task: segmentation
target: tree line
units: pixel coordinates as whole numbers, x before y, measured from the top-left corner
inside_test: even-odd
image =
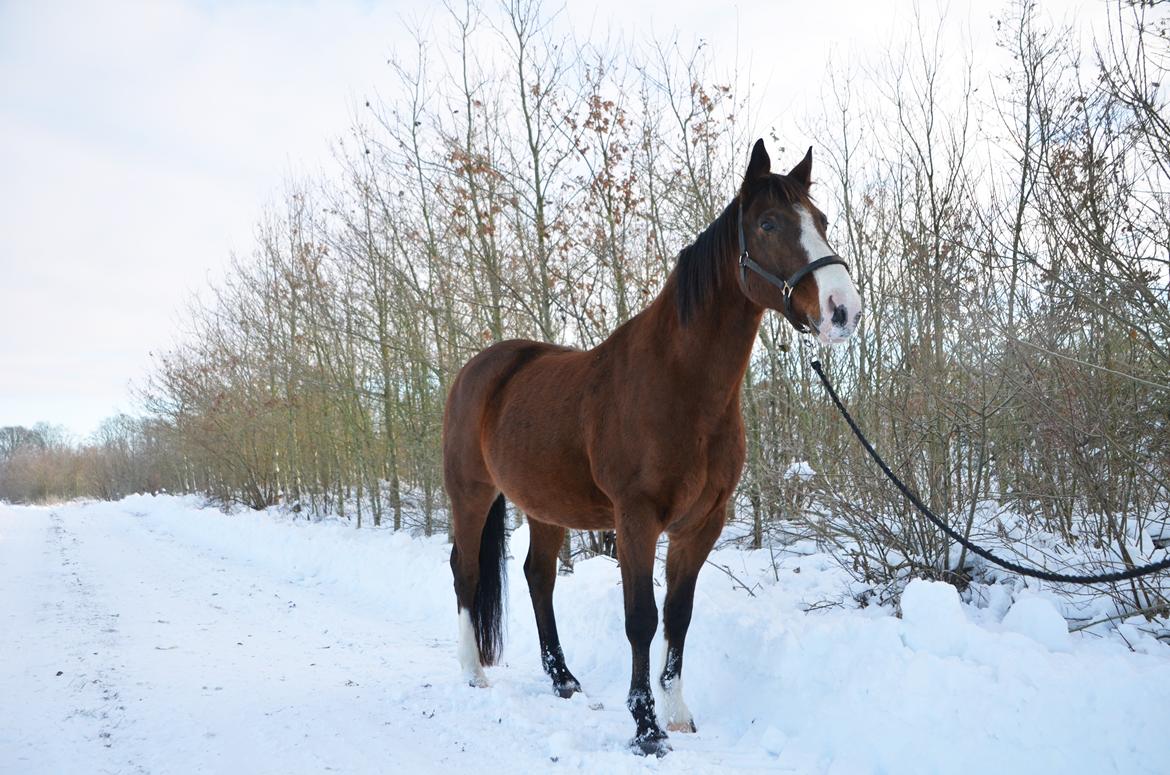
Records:
[[[657,293],[681,249],[718,214],[733,194],[752,141],[754,99],[739,74],[720,72],[709,48],[668,42],[613,46],[574,42],[539,1],[513,0],[498,7],[448,6],[413,52],[391,61],[381,98],[361,104],[327,179],[293,181],[257,225],[255,246],[190,310],[185,339],[159,357],[142,393],[144,419],[115,418],[89,446],[20,444],[0,458],[0,498],[113,497],[140,489],[203,493],[222,503],[343,514],[356,522],[431,533],[446,531],[439,439],[446,388],[463,362],[494,341],[518,336],[592,347]],[[826,366],[877,447],[932,508],[968,534],[1007,537],[1058,555],[1076,545],[1124,565],[1161,533],[1170,494],[1170,123],[1166,110],[1170,48],[1166,3],[1102,2],[1095,42],[1045,19],[1034,1],[1007,6],[995,24],[1005,67],[991,71],[939,47],[938,20],[917,19],[911,34],[882,61],[827,74],[820,107],[801,118],[816,154],[814,196],[834,217],[829,236],[852,268],[866,306],[864,325],[849,346],[827,353]],[[868,463],[805,366],[797,338],[780,316],[767,316],[743,387],[749,454],[733,513],[737,534],[752,547],[809,535],[835,551],[860,578],[885,584],[915,572],[959,581],[969,578],[969,557],[919,519]],[[1156,584],[1116,591],[1135,608],[1166,601]],[[563,557],[606,550],[605,535],[576,534]],[[31,486],[35,458],[47,473],[54,454],[70,474]],[[799,158],[803,145],[772,156]]]

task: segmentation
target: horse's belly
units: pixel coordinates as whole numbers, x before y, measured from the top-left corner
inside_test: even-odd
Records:
[[[538,521],[579,530],[609,530],[614,528],[614,519],[612,506],[601,506],[594,502],[586,501],[577,502],[563,497],[543,498],[538,494],[527,492],[518,494],[514,499],[505,492],[505,496],[517,504],[526,515]]]
[[[528,515],[540,521],[577,529],[609,529],[613,527],[613,505],[594,482],[588,458],[575,442],[575,435],[557,429],[554,422],[535,423],[530,416],[501,424],[501,429],[485,442],[485,461],[495,483],[508,499]]]
[[[497,475],[496,482],[505,496],[516,505],[527,515],[539,521],[575,529],[613,529],[613,506],[590,479],[568,478],[534,467],[522,476]]]

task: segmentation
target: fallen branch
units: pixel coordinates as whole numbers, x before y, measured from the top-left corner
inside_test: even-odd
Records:
[[[1132,616],[1153,614],[1159,612],[1166,613],[1168,609],[1166,602],[1142,608],[1109,616],[1074,627],[1070,628],[1070,632],[1077,632],[1099,624],[1128,618]]]

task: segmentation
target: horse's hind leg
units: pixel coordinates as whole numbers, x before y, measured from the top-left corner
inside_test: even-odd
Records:
[[[493,512],[504,507],[494,488],[485,484],[458,488],[447,486],[452,502],[453,540],[450,562],[457,602],[459,630],[458,657],[464,678],[471,686],[484,687],[488,685],[482,664],[493,664],[498,642],[498,631],[493,632],[490,626],[491,611],[480,611],[483,594],[481,583],[492,584],[492,579],[481,579],[482,562],[481,557],[484,550],[485,531],[489,518],[501,520],[502,516]],[[484,660],[484,645],[489,653]],[[485,613],[489,618],[485,623]]]
[[[545,671],[552,679],[554,691],[562,698],[568,698],[581,689],[580,684],[567,668],[557,632],[553,604],[553,594],[556,578],[556,569],[558,553],[564,539],[565,528],[535,521],[530,518],[528,522],[530,533],[530,548],[523,568],[528,583],[536,620],[540,642],[542,663]]]
[[[663,696],[663,712],[668,730],[674,732],[697,732],[691,713],[683,699],[682,683],[683,649],[691,618],[697,576],[722,528],[724,522],[723,506],[719,507],[695,531],[671,537],[666,561],[667,591],[664,606],[664,665],[660,680]]]

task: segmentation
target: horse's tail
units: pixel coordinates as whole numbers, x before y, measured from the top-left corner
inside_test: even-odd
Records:
[[[479,554],[479,579],[471,611],[471,616],[481,663],[486,666],[495,664],[502,651],[503,641],[503,611],[506,582],[506,549],[507,541],[506,518],[506,501],[501,493],[490,508],[481,538]]]

